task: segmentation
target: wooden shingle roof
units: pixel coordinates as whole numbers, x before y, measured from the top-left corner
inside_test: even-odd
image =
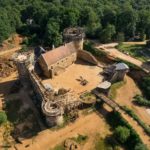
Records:
[[[47,65],[48,66],[49,66],[56,63],[58,61],[72,54],[73,53],[77,52],[77,51],[75,47],[73,42],[66,44],[57,48],[47,52],[41,55],[40,58],[41,56]]]

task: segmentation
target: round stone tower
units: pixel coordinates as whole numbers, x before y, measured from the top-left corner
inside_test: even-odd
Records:
[[[63,109],[56,103],[51,102],[53,101],[46,101],[48,102],[43,101],[42,104],[42,110],[46,117],[46,121],[48,126],[53,127],[51,126],[59,125],[63,124]]]
[[[77,50],[83,50],[83,45],[85,34],[83,28],[77,27],[79,28],[66,28],[63,33],[64,41],[65,43],[74,42],[75,46],[76,46]]]
[[[26,67],[27,60],[27,56],[22,54],[18,54],[14,59],[14,60],[16,64],[19,76],[20,80],[23,84],[24,86],[26,82],[27,84],[28,78],[28,71]]]

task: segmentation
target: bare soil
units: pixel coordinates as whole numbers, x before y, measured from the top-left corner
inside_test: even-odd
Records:
[[[51,148],[53,148],[58,144],[62,143],[65,139],[73,137],[75,137],[79,134],[88,136],[88,139],[84,146],[83,145],[82,150],[90,150],[94,148],[94,144],[95,142],[94,140],[97,134],[101,134],[99,135],[103,138],[111,133],[109,129],[109,126],[106,124],[104,119],[97,114],[95,113],[91,113],[93,114],[88,114],[90,115],[80,117],[77,121],[57,131],[52,131],[47,129],[47,130],[40,132],[37,136],[32,139],[25,140],[22,145],[17,145],[17,148],[20,150],[31,150],[35,149],[38,150],[48,150]],[[29,145],[29,147],[25,148],[26,145]]]
[[[144,70],[144,71],[149,73],[150,71],[150,66],[148,65],[147,65],[141,61],[136,59],[137,58],[134,58],[129,55],[125,54],[121,52],[117,49],[114,47],[119,44],[117,43],[111,43],[109,44],[102,44],[98,46],[95,47],[99,49],[100,49],[106,52],[108,55],[109,56],[113,58],[118,58],[125,61],[129,62],[139,67]]]
[[[128,76],[126,76],[126,82],[122,87],[117,90],[116,101],[117,102],[121,105],[123,105],[127,106],[131,109],[134,110],[134,111],[139,117],[143,121],[147,124],[150,125],[150,116],[146,110],[146,108],[144,107],[140,107],[132,103],[133,97],[138,94],[141,94],[141,91],[140,90],[135,83],[133,79]]]
[[[104,78],[99,74],[102,72],[102,68],[95,66],[93,66],[83,61],[80,60],[73,64],[67,68],[66,68],[65,72],[64,72],[57,76],[52,79],[47,79],[43,80],[43,83],[50,83],[52,86],[53,87],[57,89],[62,88],[70,89],[74,91],[75,93],[80,94],[80,93],[85,91],[89,91],[96,87],[102,80]],[[82,78],[88,81],[88,84],[84,86],[80,84],[80,81],[77,81],[81,78],[79,77],[82,76]]]
[[[3,42],[1,47],[0,48],[0,53],[4,51],[6,51],[10,49],[14,49],[13,48],[18,46],[22,43],[23,39],[23,37],[17,34],[13,34],[13,35]]]
[[[13,61],[12,60],[0,57],[0,78],[8,77],[10,74],[16,70],[16,67]]]

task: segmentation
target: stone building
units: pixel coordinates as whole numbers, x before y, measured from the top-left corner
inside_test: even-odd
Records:
[[[76,28],[66,28],[63,33],[64,41],[66,43],[72,42],[73,41],[77,50],[83,50],[83,46],[85,34],[84,29],[80,27]]]
[[[77,54],[79,50],[83,50],[83,44],[85,35],[83,29],[81,28],[66,28],[63,33],[64,41],[64,45],[57,48],[49,51],[43,54],[42,53],[38,60],[38,61],[40,65],[42,70],[43,70],[45,76],[49,78],[53,78],[54,76],[59,74],[64,71],[65,71],[66,68],[72,64],[77,60]]]
[[[107,77],[108,79],[106,80],[109,80],[111,83],[119,81],[123,81],[125,76],[129,70],[129,68],[127,64],[123,63],[119,63],[111,65],[104,69],[104,74],[108,76]]]
[[[76,61],[77,57],[77,50],[73,42],[71,42],[69,43],[52,50],[47,52],[47,53],[42,54],[39,58],[38,61],[45,76],[49,78],[53,78],[54,76],[59,74],[64,71],[65,71],[65,69]]]
[[[111,80],[111,82],[122,81],[123,81],[125,76],[129,70],[129,68],[127,64],[123,63],[117,63],[119,64],[115,64],[114,67],[113,74]]]

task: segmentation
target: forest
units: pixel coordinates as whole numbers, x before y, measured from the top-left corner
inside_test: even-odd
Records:
[[[83,27],[86,33],[86,37],[89,38],[96,39],[103,43],[114,41],[127,41],[133,39],[144,40],[150,38],[150,0],[14,0],[0,0],[0,44],[12,34],[16,32],[26,37],[25,44],[31,45],[38,44],[51,47],[53,45],[57,46],[61,44],[63,40],[62,33],[65,28],[70,27],[74,27],[79,26]]]

